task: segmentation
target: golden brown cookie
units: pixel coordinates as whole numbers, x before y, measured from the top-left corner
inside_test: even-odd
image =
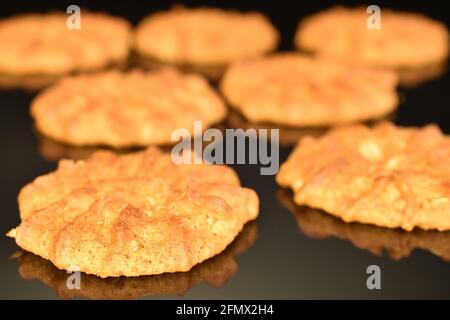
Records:
[[[128,22],[121,18],[110,16],[106,14],[89,12],[81,10],[81,29],[67,29],[66,22],[69,15],[62,13],[34,14],[19,15],[0,21],[0,73],[12,75],[32,75],[36,74],[57,75],[78,71],[99,69],[112,64],[124,61],[128,57],[131,39],[131,28]]]
[[[292,146],[296,144],[301,137],[306,136],[318,136],[326,132],[326,128],[316,127],[311,128],[307,128],[285,127],[268,123],[259,123],[251,122],[247,120],[240,114],[235,111],[231,111],[227,116],[226,123],[229,128],[240,129],[246,130],[251,129],[258,131],[262,129],[267,129],[268,133],[267,138],[271,139],[272,135],[270,134],[272,130],[276,129],[279,133],[277,142],[281,146]]]
[[[261,14],[256,12],[244,13],[213,8],[201,8],[191,9],[177,7],[168,11],[156,13],[144,19],[139,25],[135,33],[135,48],[140,55],[171,63],[199,65],[223,65],[235,60],[260,55],[275,49],[278,43],[278,33],[267,18]]]
[[[257,237],[258,231],[256,223],[252,222],[247,224],[235,240],[220,254],[203,262],[187,272],[168,273],[152,276],[130,277],[100,278],[93,275],[80,274],[80,288],[75,290],[67,288],[67,281],[71,274],[57,268],[49,261],[30,253],[21,253],[19,257],[19,273],[22,278],[28,280],[37,279],[54,290],[61,299],[68,299],[79,297],[84,297],[92,299],[136,299],[140,297],[147,296],[177,295],[184,296],[189,289],[201,283],[205,283],[215,287],[222,287],[239,270],[235,257],[252,246]]]
[[[300,23],[295,38],[295,44],[298,48],[351,62],[378,66],[415,68],[430,64],[439,64],[447,59],[449,50],[449,34],[446,25],[420,14],[394,11],[387,9],[381,8],[381,29],[369,29],[366,22],[370,16],[367,12],[367,7],[349,8],[337,6],[306,18]]]
[[[400,228],[410,231],[415,227],[425,229],[450,230],[450,138],[442,133],[437,126],[431,125],[421,128],[408,128],[398,127],[391,123],[385,122],[371,128],[361,125],[355,125],[336,129],[320,138],[307,137],[302,139],[282,167],[276,178],[281,186],[291,188],[294,193],[294,201],[298,204],[321,209],[340,218],[346,222],[357,222],[392,228]]]
[[[395,89],[398,79],[396,73],[389,71],[373,70],[363,67],[353,67],[321,58],[315,58],[304,55],[292,53],[285,53],[257,59],[238,62],[230,66],[220,84],[220,88],[229,103],[251,121],[256,122],[267,122],[292,126],[321,126],[367,120],[381,117],[391,112],[397,107],[398,101]]]
[[[22,223],[9,233],[20,247],[51,261],[56,267],[66,270],[74,266],[83,272],[103,277],[152,275],[170,272],[187,271],[197,264],[223,251],[241,231],[245,223],[256,218],[258,214],[258,198],[255,191],[241,187],[237,175],[230,167],[204,164],[176,165],[171,161],[171,155],[154,148],[145,151],[121,156],[105,151],[96,152],[88,161],[61,160],[55,172],[39,177],[21,190],[18,198]]]
[[[21,89],[32,93],[48,86],[57,81],[60,77],[53,75],[39,75],[21,76],[17,76],[6,74],[0,73],[0,90]]]
[[[225,65],[197,65],[177,63],[177,64],[166,62],[161,61],[156,59],[140,56],[135,56],[135,64],[144,69],[151,71],[169,67],[175,67],[182,72],[187,73],[198,73],[206,77],[211,83],[216,84],[220,79],[225,71],[226,67]]]
[[[448,244],[450,240],[450,232],[428,231],[418,229],[408,232],[404,230],[379,227],[371,225],[356,223],[346,223],[339,219],[320,210],[295,205],[292,200],[292,194],[286,190],[280,190],[278,196],[283,205],[292,212],[297,221],[299,229],[306,235],[311,238],[320,240],[332,237],[351,242],[354,247],[368,251],[374,255],[381,257],[385,251],[391,259],[398,260],[409,257],[415,249],[420,249],[428,251],[446,261],[450,261],[450,248]]]
[[[109,150],[105,148],[101,148],[94,146],[90,146],[80,147],[63,144],[48,138],[37,133],[38,151],[42,158],[49,162],[57,162],[62,159],[83,160],[88,159],[91,155],[97,151],[102,150]],[[115,154],[127,153],[140,150],[135,148],[129,149],[114,149]]]
[[[194,134],[194,120],[202,120],[203,129],[222,120],[227,115],[224,103],[205,79],[198,75],[185,75],[173,69],[164,69],[150,73],[136,71],[126,73],[115,71],[105,72],[89,75],[81,75],[63,79],[37,96],[31,105],[31,113],[35,121],[37,129],[46,136],[64,143],[75,145],[108,145],[114,147],[143,146],[151,144],[172,144],[171,135],[176,128],[184,128]]]

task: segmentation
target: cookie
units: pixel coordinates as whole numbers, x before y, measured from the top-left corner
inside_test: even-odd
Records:
[[[248,119],[253,122],[266,122],[290,126],[324,126],[380,118],[390,113],[397,107],[398,99],[395,89],[397,84],[398,78],[394,72],[386,70],[373,70],[363,67],[353,67],[321,58],[316,58],[294,53],[285,53],[251,60],[242,61],[232,64],[226,72],[220,84],[220,88],[228,102]]]
[[[222,252],[241,231],[245,223],[256,218],[258,214],[258,197],[253,190],[242,188],[234,171],[227,166],[203,164],[176,165],[172,162],[171,155],[154,148],[145,151],[119,156],[107,151],[99,151],[86,161],[61,160],[56,171],[39,177],[22,189],[19,195],[19,204],[21,219],[20,225],[9,233],[21,248],[49,260],[58,268],[66,270],[74,266],[84,273],[105,277],[152,275],[169,272],[188,271],[194,266]]]
[[[132,38],[131,28],[128,22],[121,18],[110,16],[106,14],[89,12],[82,10],[80,15],[81,19],[80,29],[67,29],[66,22],[69,16],[64,13],[30,14],[20,15],[5,19],[0,21],[0,73],[17,76],[34,75],[59,75],[73,72],[99,69],[109,65],[122,62],[127,58]]]
[[[185,128],[194,135],[194,121],[201,120],[204,129],[214,123],[220,122],[226,116],[226,107],[218,95],[201,75],[185,75],[173,69],[163,69],[156,72],[147,73],[137,70],[127,73],[116,71],[111,71],[64,78],[38,95],[32,103],[31,110],[38,131],[55,140],[68,144],[80,146],[93,145],[106,145],[114,147],[144,146],[151,144],[173,144],[178,141],[171,141],[171,133],[178,128]]]
[[[354,63],[397,68],[411,68],[422,67],[426,65],[439,64],[447,59],[449,50],[449,34],[446,26],[442,23],[417,13],[400,12],[381,8],[381,29],[368,29],[367,22],[371,15],[367,13],[367,7],[349,8],[337,6],[306,18],[300,23],[296,33],[294,42],[298,48]]]
[[[441,231],[450,229],[450,138],[442,133],[436,125],[429,125],[422,128],[408,128],[398,127],[391,123],[385,122],[372,128],[362,125],[356,125],[338,128],[319,138],[310,137],[301,139],[289,158],[281,167],[276,179],[280,185],[293,190],[295,203],[323,210],[348,222],[357,222],[392,228],[400,228],[409,231],[416,227],[427,230],[433,229]]]
[[[200,8],[192,9],[177,7],[168,11],[156,13],[144,19],[137,28],[134,39],[135,50],[141,55],[166,62],[193,65],[222,65],[239,59],[261,55],[275,49],[278,43],[278,33],[265,16],[259,13],[253,12],[245,13],[214,8]]]
[[[295,205],[292,200],[291,192],[284,192],[287,190],[280,190],[279,198],[283,205],[292,212],[302,233],[313,239],[321,240],[331,238],[335,238],[348,241],[356,248],[366,250],[376,256],[381,256],[386,252],[391,259],[396,260],[400,260],[409,257],[415,249],[420,249],[425,250],[439,257],[445,261],[450,261],[450,250],[448,243],[450,240],[450,232],[428,231],[418,229],[410,232],[399,229],[392,229],[357,223],[346,223],[339,219],[320,210]]]
[[[252,246],[257,237],[257,225],[252,222],[247,224],[235,240],[220,254],[203,262],[187,272],[170,273],[152,276],[110,278],[103,279],[92,275],[80,274],[80,288],[75,290],[67,288],[67,281],[71,274],[57,268],[49,261],[30,253],[23,253],[18,257],[19,263],[19,275],[26,280],[38,280],[53,289],[60,298],[69,299],[80,297],[92,299],[112,299],[116,300],[135,299],[146,296],[157,296],[174,295],[183,296],[194,286],[205,283],[217,288],[224,286],[227,282],[238,271],[238,265],[234,256],[245,251]]]

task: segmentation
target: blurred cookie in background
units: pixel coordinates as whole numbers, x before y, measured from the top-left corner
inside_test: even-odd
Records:
[[[38,280],[53,289],[61,299],[72,299],[78,297],[93,299],[137,299],[141,297],[150,296],[176,295],[183,296],[193,287],[201,283],[205,283],[217,288],[222,287],[234,276],[238,269],[238,264],[235,257],[249,249],[254,243],[258,236],[258,227],[255,221],[247,224],[235,240],[220,254],[201,263],[188,272],[169,273],[153,276],[109,278],[104,279],[91,275],[81,273],[80,284],[80,289],[68,289],[67,281],[71,274],[57,268],[49,261],[28,252],[18,254],[19,268],[19,275],[26,280]]]
[[[450,151],[450,137],[446,135],[435,125],[429,125],[422,127],[400,127],[388,122],[382,122],[373,127],[362,125],[354,125],[337,128],[318,138],[308,137],[301,139],[276,176],[276,180],[279,185],[293,190],[295,203],[323,210],[347,222],[360,222],[390,228],[401,228],[409,232],[416,228],[444,231],[450,229],[450,167],[449,163]]]
[[[410,232],[399,229],[392,229],[357,223],[347,223],[323,211],[303,206],[296,205],[292,199],[293,195],[291,191],[284,189],[280,189],[277,193],[277,197],[281,204],[291,212],[297,221],[299,229],[307,236],[311,238],[320,240],[332,237],[351,242],[356,248],[364,249],[377,256],[381,256],[385,251],[392,260],[399,260],[407,257],[411,255],[413,250],[418,249],[426,250],[446,261],[450,261],[450,232],[427,231],[418,229]]]
[[[71,73],[96,70],[121,64],[127,59],[129,53],[131,41],[131,25],[122,18],[112,16],[102,13],[96,13],[81,10],[80,29],[69,29],[66,24],[69,14],[55,12],[44,14],[26,14],[0,20],[0,73],[2,77],[8,76],[15,81],[22,79],[36,78],[47,80]]]
[[[241,113],[249,120],[253,122],[266,122],[280,125],[300,127],[327,126],[381,118],[391,113],[397,108],[399,101],[396,91],[398,80],[397,74],[388,70],[374,70],[361,66],[351,66],[323,58],[312,57],[297,53],[282,53],[265,57],[240,61],[232,64],[227,70],[220,84],[221,91],[229,104]]]
[[[201,120],[204,129],[224,119],[227,111],[222,99],[202,76],[194,74],[183,74],[173,69],[162,69],[155,72],[146,72],[139,70],[127,72],[111,71],[65,78],[40,93],[32,102],[31,111],[37,129],[43,134],[62,143],[79,146],[100,145],[121,148],[143,146],[154,144],[161,145],[174,144],[179,141],[171,141],[172,132],[180,127],[195,135],[194,121]]]
[[[238,11],[204,7],[192,9],[177,6],[170,10],[153,14],[144,19],[138,26],[135,32],[134,43],[135,49],[140,56],[153,62],[158,61],[206,71],[214,69],[216,78],[219,71],[231,62],[245,58],[259,56],[272,51],[276,49],[279,39],[279,34],[267,17],[260,13],[254,12],[243,13]]]
[[[367,24],[371,14],[367,12],[367,7],[348,8],[340,6],[336,6],[303,19],[299,24],[294,41],[296,47],[302,50],[314,53],[353,64],[361,64],[379,68],[391,68],[400,74],[400,85],[407,87],[414,87],[426,81],[439,77],[443,72],[449,53],[449,33],[445,24],[421,14],[417,13],[394,11],[390,9],[381,8],[380,13],[379,28],[369,28]]]

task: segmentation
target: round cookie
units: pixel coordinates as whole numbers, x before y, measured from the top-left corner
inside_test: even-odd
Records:
[[[226,107],[220,98],[204,78],[198,75],[185,75],[173,69],[163,69],[156,72],[148,73],[137,70],[127,73],[112,71],[64,78],[38,95],[32,103],[31,110],[37,129],[45,135],[61,142],[74,145],[106,145],[116,147],[141,146],[152,144],[172,144],[171,135],[176,128],[184,128],[193,133],[195,120],[203,120],[203,129],[222,120],[226,114]]]
[[[299,24],[294,41],[296,46],[301,49],[315,52],[331,57],[354,63],[399,68],[411,68],[422,67],[426,65],[440,64],[447,59],[449,51],[449,34],[445,25],[437,21],[420,14],[394,11],[381,8],[381,29],[369,29],[366,22],[370,16],[367,12],[365,7],[351,8],[337,6],[306,18]]]
[[[229,103],[251,121],[256,122],[266,122],[291,126],[324,126],[380,118],[390,113],[397,107],[398,99],[395,89],[399,78],[394,72],[386,70],[373,70],[363,67],[357,67],[349,66],[322,58],[317,58],[294,53],[283,53],[261,58],[237,62],[229,67],[220,84],[220,89]]]
[[[171,10],[154,14],[144,19],[139,25],[135,33],[135,48],[140,55],[161,61],[172,63],[205,66],[224,65],[239,59],[261,55],[275,49],[278,43],[278,33],[267,18],[261,14],[256,12],[244,13],[213,8],[202,8],[190,9],[177,7]]]
[[[293,189],[295,203],[323,210],[348,222],[357,222],[392,228],[400,228],[410,231],[415,227],[425,229],[450,230],[450,137],[446,136],[435,126],[431,125],[421,128],[402,128],[386,121],[372,128],[362,125],[356,125],[335,129],[320,138],[303,138],[286,161],[281,167],[276,179],[281,186]]]
[[[69,15],[63,13],[31,14],[20,15],[5,19],[0,21],[0,73],[17,76],[42,74],[49,75],[59,75],[72,72],[100,69],[112,64],[123,62],[128,56],[131,40],[131,28],[128,22],[121,18],[111,16],[101,13],[96,13],[81,11],[81,28],[71,30],[67,28],[66,23]]]
[[[233,111],[228,114],[226,121],[227,127],[237,129],[242,129],[245,131],[249,129],[259,130],[263,129],[272,130],[277,129],[279,134],[277,143],[281,146],[287,146],[285,147],[293,146],[297,143],[300,138],[304,136],[318,136],[322,134],[326,131],[326,128],[315,127],[307,128],[285,127],[278,125],[271,124],[262,122],[263,123],[258,123],[250,122],[242,117],[243,116],[234,111]],[[267,138],[271,139],[270,133]]]
[[[121,156],[105,151],[99,151],[86,161],[62,160],[55,172],[41,176],[23,188],[18,196],[21,219],[20,225],[9,233],[20,247],[51,261],[56,267],[66,270],[74,266],[84,273],[105,277],[151,275],[169,272],[187,271],[199,263],[222,252],[241,231],[245,223],[256,218],[258,214],[258,197],[253,190],[242,188],[235,172],[229,167],[209,164],[175,165],[171,159],[171,155],[154,148],[145,151]]]

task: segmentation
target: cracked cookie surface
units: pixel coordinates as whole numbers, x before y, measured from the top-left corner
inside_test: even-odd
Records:
[[[305,18],[299,25],[295,38],[295,45],[299,48],[351,62],[379,66],[399,68],[413,68],[442,63],[447,59],[449,51],[449,34],[446,26],[442,23],[417,13],[402,12],[381,8],[381,22],[380,29],[369,29],[366,22],[371,19],[366,7],[350,8],[337,6]]]

